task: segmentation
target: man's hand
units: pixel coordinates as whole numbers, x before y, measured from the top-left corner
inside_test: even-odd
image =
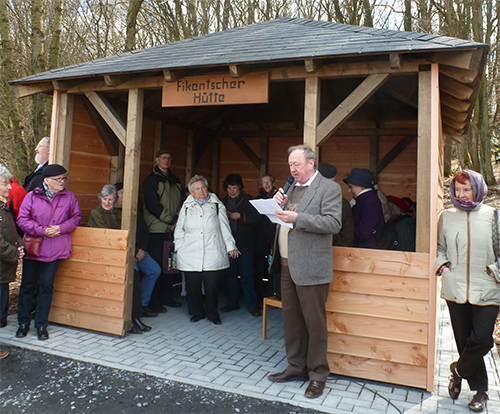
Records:
[[[145,257],[146,252],[144,250],[140,249],[139,248],[138,252],[135,257],[135,262],[138,263],[142,261]]]
[[[176,223],[172,224],[174,225],[168,225],[167,228],[172,232],[174,232],[176,227]]]
[[[288,196],[285,194],[284,193],[282,188],[278,188],[280,189],[274,194],[273,198],[282,209],[284,205],[285,205],[288,199]]]
[[[228,213],[228,217],[233,220],[239,220],[241,216],[240,213],[236,212],[230,213],[229,211]]]
[[[276,217],[277,217],[281,220],[286,223],[297,223],[298,213],[292,211],[288,211],[276,210],[275,213]]]

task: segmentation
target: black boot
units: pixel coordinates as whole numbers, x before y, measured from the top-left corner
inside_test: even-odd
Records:
[[[131,328],[128,332],[132,334],[142,334],[142,329],[140,325],[138,324],[137,319],[133,319],[135,320],[132,320],[132,324]]]
[[[139,326],[143,332],[147,332],[151,331],[152,328],[149,326],[145,324],[140,320],[142,319],[137,318],[135,321]]]

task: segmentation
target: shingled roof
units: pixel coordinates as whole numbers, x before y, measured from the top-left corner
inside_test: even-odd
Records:
[[[167,69],[180,69],[248,63],[266,63],[313,58],[368,55],[397,52],[404,53],[427,52],[489,47],[486,45],[459,39],[435,35],[346,25],[337,23],[293,18],[279,18],[273,20],[184,40],[126,53],[41,73],[22,78],[11,83],[26,83],[117,74],[145,72]]]

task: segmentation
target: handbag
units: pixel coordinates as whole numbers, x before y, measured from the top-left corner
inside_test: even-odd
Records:
[[[44,237],[40,236],[34,236],[26,234],[25,233],[24,240],[24,245],[27,255],[38,257],[39,257],[40,253],[40,248]]]
[[[24,237],[24,242],[25,248],[27,255],[36,257],[40,257],[40,250],[43,239],[44,241],[45,236],[36,236],[25,234]],[[48,225],[52,219],[55,212],[58,206],[60,198],[57,203],[47,224]]]

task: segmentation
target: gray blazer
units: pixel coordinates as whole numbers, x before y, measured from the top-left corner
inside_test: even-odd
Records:
[[[305,193],[297,209],[298,219],[288,234],[288,261],[291,277],[296,285],[315,285],[333,282],[332,234],[338,233],[341,228],[342,198],[340,185],[318,173]],[[289,198],[295,187],[295,182],[287,192]]]

